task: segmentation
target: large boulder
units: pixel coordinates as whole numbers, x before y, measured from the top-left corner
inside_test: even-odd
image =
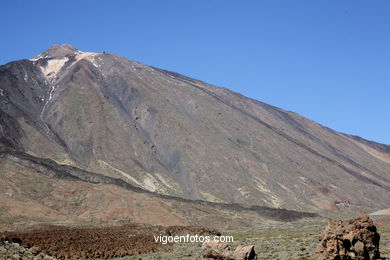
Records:
[[[380,259],[379,246],[380,236],[377,232],[376,227],[373,222],[369,217],[365,216],[352,219],[344,220],[337,220],[329,219],[328,224],[320,239],[320,242],[316,249],[312,259],[319,260],[365,260]]]
[[[237,248],[235,250],[231,255],[233,259],[241,260],[257,259],[257,255],[255,252],[254,247],[253,245],[250,245],[246,246],[237,246]]]
[[[219,242],[205,242],[202,246],[202,256],[204,259],[208,259],[231,260],[257,260],[257,255],[255,252],[253,245],[245,246],[238,246],[235,251],[231,251],[229,245],[225,243]]]
[[[230,248],[227,243],[217,242],[204,242],[202,246],[202,252],[203,258],[216,259],[228,259],[229,256],[230,258],[231,251],[230,253]]]

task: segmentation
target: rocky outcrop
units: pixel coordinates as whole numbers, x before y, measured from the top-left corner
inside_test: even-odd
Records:
[[[253,260],[257,259],[257,255],[255,252],[253,245],[245,246],[238,246],[235,251],[231,251],[230,247],[228,244],[220,242],[205,242],[202,246],[202,255],[204,259],[212,259],[235,260]]]
[[[40,252],[39,248],[37,247],[26,248],[22,246],[18,243],[15,243],[7,241],[0,241],[0,259],[5,259],[22,260],[26,259],[47,260],[55,260],[56,258],[45,254]]]
[[[216,259],[221,259],[219,258],[227,259],[231,259],[227,257],[229,257],[231,253],[230,248],[226,243],[216,242],[210,242],[206,243],[205,241],[202,246],[202,252],[203,258]]]
[[[372,220],[368,216],[345,220],[328,220],[328,224],[324,232],[321,237],[321,240],[317,247],[312,259],[319,260],[327,260],[331,259],[346,260],[365,260],[380,259],[379,245],[380,237]]]
[[[233,259],[257,259],[257,255],[255,252],[253,244],[248,246],[238,246],[233,253],[232,256]]]

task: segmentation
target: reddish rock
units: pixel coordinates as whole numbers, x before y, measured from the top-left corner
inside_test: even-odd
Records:
[[[244,260],[251,259],[257,259],[257,256],[255,252],[253,244],[248,246],[238,246],[233,253],[232,256],[233,259],[246,259]]]
[[[204,242],[202,246],[202,254],[204,258],[219,259],[231,259],[227,257],[229,257],[231,253],[230,251],[230,247],[225,243],[219,242]]]
[[[37,254],[41,251],[39,247],[35,246],[34,246],[30,248],[29,247],[29,251],[34,254]]]
[[[328,224],[323,234],[312,258],[314,260],[332,260],[330,259],[339,260],[365,260],[380,259],[379,245],[380,237],[374,224],[370,218],[366,216],[357,218],[345,220],[328,220]]]
[[[203,258],[209,259],[230,260],[257,260],[257,255],[255,252],[253,245],[245,246],[238,246],[233,253],[229,247],[226,243],[218,242],[205,242],[202,246],[202,254]]]

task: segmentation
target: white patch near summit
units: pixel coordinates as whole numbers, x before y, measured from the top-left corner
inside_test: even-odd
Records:
[[[85,59],[91,62],[92,63],[94,67],[98,68],[102,67],[103,60],[102,60],[99,56],[96,62],[95,58],[98,54],[99,53],[89,52],[79,52],[75,57],[76,61],[78,61],[84,59]]]
[[[98,53],[88,52],[78,52],[76,56],[75,57],[76,61],[78,61],[85,58],[89,57],[93,56],[92,57],[96,55]]]
[[[68,57],[63,57],[65,58],[58,58],[47,60],[47,65],[45,66],[41,66],[41,69],[44,74],[48,80],[49,79],[51,81],[55,78],[67,61],[69,60]]]
[[[61,70],[65,64],[69,59],[68,57],[64,57],[62,58],[57,58],[49,59],[47,60],[47,64],[46,66],[42,66],[40,67],[42,71],[48,80],[51,82],[55,81],[56,77]],[[102,60],[98,58],[98,62],[101,64],[96,64],[95,57],[98,53],[89,52],[85,52],[77,51],[75,57],[75,61],[71,66],[77,62],[83,59],[86,59],[90,61],[94,66],[98,68],[101,67]]]

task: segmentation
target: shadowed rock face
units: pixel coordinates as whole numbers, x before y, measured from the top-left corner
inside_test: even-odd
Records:
[[[56,45],[30,60],[23,60],[9,63],[0,67],[0,147],[2,151],[17,150],[36,156],[122,180],[131,184],[148,190],[184,198],[312,211],[329,210],[376,210],[387,207],[390,200],[390,157],[389,146],[375,143],[333,131],[301,116],[245,97],[237,93],[171,72],[148,66],[110,54],[81,52],[69,45]]]

